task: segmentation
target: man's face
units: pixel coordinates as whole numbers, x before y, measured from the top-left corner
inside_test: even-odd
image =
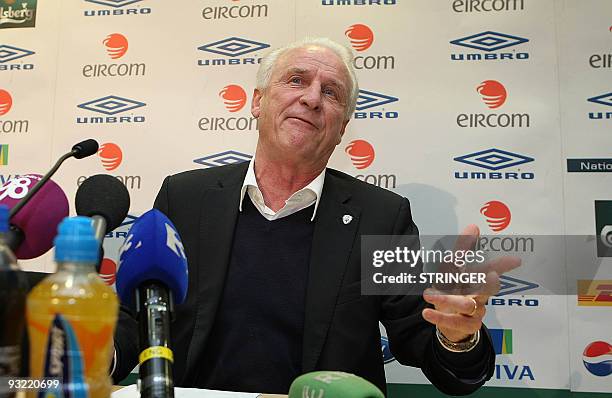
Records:
[[[255,90],[251,111],[254,117],[259,118],[259,146],[268,157],[288,159],[305,164],[326,164],[334,149],[340,142],[348,122],[345,118],[350,81],[346,68],[341,60],[330,50],[324,47],[312,46],[306,48],[290,50],[280,57],[273,68],[268,87],[264,91]]]

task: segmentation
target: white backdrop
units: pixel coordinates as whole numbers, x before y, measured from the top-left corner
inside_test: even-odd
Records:
[[[164,176],[179,171],[247,159],[255,149],[256,125],[249,112],[258,60],[268,49],[307,35],[326,36],[355,48],[361,91],[358,109],[330,165],[410,198],[415,220],[423,234],[457,233],[465,224],[475,223],[486,233],[493,233],[486,219],[499,218],[511,221],[502,234],[595,235],[595,200],[612,201],[610,166],[612,103],[612,2],[604,0],[188,0],[179,2],[156,0],[38,0],[35,28],[0,28],[0,88],[9,94],[13,104],[0,118],[0,144],[9,145],[8,163],[0,166],[0,178],[47,170],[55,159],[80,140],[92,137],[105,144],[98,157],[69,161],[55,177],[72,202],[79,182],[91,174],[106,173],[119,177],[130,190],[132,218],[149,209]],[[486,385],[612,392],[612,375],[596,376],[583,365],[583,351],[596,341],[612,344],[611,305],[579,306],[576,296],[507,296],[488,308],[487,325],[505,336],[506,349],[497,357],[496,376]],[[391,362],[386,367],[389,383],[426,383],[420,372]],[[607,158],[607,172],[567,172],[567,159]],[[106,239],[107,267],[116,261],[116,251],[130,225],[125,225]],[[50,255],[22,264],[27,269],[53,271]],[[598,258],[602,265],[595,279],[612,283],[612,265],[609,258]],[[586,277],[574,262],[567,273],[569,286]],[[612,345],[608,354],[604,351],[590,362],[612,361]],[[355,156],[366,156],[366,164],[353,163]],[[503,202],[485,210],[481,209],[490,201]],[[15,1],[0,0],[0,6],[16,5]],[[0,113],[6,99],[0,91]],[[473,153],[488,152],[486,159]]]

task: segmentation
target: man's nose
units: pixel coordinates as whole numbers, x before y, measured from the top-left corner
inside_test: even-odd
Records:
[[[300,98],[300,103],[314,110],[319,110],[321,105],[321,88],[319,84],[314,83],[305,88]]]

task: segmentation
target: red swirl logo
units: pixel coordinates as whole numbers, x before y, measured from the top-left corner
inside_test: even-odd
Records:
[[[486,80],[481,83],[477,88],[477,92],[481,95],[484,102],[490,109],[495,109],[501,107],[505,102],[507,97],[507,93],[505,87],[500,82],[493,80]]]
[[[113,59],[117,59],[122,57],[127,52],[128,48],[128,41],[126,37],[118,33],[114,33],[109,35],[103,40],[103,44],[106,46],[106,50],[109,56]]]
[[[0,90],[0,116],[4,115],[8,113],[12,106],[12,98],[9,92],[5,90],[1,89]]]
[[[485,216],[488,224],[492,231],[497,232],[503,231],[505,229],[509,226],[511,219],[511,213],[508,207],[503,203],[499,201],[489,201],[480,209],[480,213]]]
[[[371,165],[375,158],[375,152],[373,146],[368,142],[364,140],[355,140],[350,142],[348,146],[345,149],[345,151],[349,156],[354,166],[358,169],[364,169]]]
[[[115,262],[108,258],[104,258],[101,263],[100,268],[99,275],[106,285],[111,286],[115,283],[116,279],[117,266]]]
[[[119,146],[113,143],[105,143],[100,146],[98,151],[98,155],[100,158],[103,166],[107,171],[111,171],[116,169],[120,165],[122,161],[122,152]]]
[[[242,87],[238,85],[226,85],[219,93],[219,95],[222,99],[228,111],[232,112],[236,112],[242,109],[246,103],[247,97],[246,93]]]
[[[353,24],[345,31],[345,35],[349,38],[351,44],[354,49],[359,52],[367,50],[372,44],[374,40],[374,35],[372,30],[367,26],[363,24]]]

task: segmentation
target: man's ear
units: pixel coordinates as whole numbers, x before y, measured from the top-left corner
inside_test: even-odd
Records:
[[[254,90],[252,103],[251,104],[251,113],[253,117],[258,118],[260,114],[260,110],[261,104],[262,94],[259,89],[255,88]]]

